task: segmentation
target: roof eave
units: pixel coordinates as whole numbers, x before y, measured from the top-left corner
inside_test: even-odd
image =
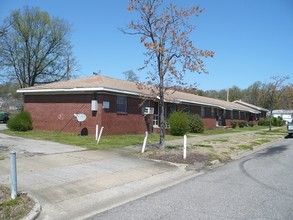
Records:
[[[129,91],[114,89],[102,87],[97,87],[95,88],[75,88],[57,89],[21,89],[17,90],[17,93],[30,94],[42,94],[49,93],[47,94],[54,93],[65,93],[63,92],[70,93],[77,93],[88,92],[100,92],[98,91],[109,92],[118,93],[122,94],[133,95],[138,96],[143,94],[141,93],[133,92]]]
[[[229,109],[228,109],[222,106],[214,104],[206,103],[202,102],[198,102],[189,100],[181,99],[175,99],[180,103],[189,103],[202,105],[216,107],[221,108],[227,110],[231,110]]]

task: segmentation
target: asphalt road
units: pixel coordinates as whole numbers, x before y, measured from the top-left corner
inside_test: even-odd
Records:
[[[177,219],[237,219],[293,219],[293,138],[288,138],[275,143],[270,147],[254,154],[236,161],[231,162],[223,166],[169,188],[118,207],[88,218],[92,220],[97,219],[117,219],[121,220],[126,219]]]

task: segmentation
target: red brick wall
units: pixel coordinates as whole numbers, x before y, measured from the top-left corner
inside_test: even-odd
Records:
[[[231,121],[235,121],[230,119],[225,119],[226,121],[226,126],[230,127],[231,125]]]
[[[217,128],[216,127],[216,119],[214,118],[203,118],[205,130],[209,130]]]
[[[102,126],[104,126],[104,130],[105,134],[132,134],[143,133],[147,131],[146,123],[145,118],[140,107],[141,101],[140,99],[128,97],[127,100],[127,113],[117,113],[116,108],[116,96],[110,95],[104,95],[100,97],[101,102],[106,101],[110,102],[110,109],[102,109]]]
[[[87,128],[89,133],[95,134],[95,127],[97,123],[100,124],[101,113],[99,111],[93,114],[91,110],[91,101],[95,97],[89,94],[87,95],[61,95],[31,96],[25,96],[24,103],[24,107],[26,111],[30,112],[32,117],[33,123],[33,128],[37,130],[60,131],[76,133],[80,133],[81,129]],[[85,114],[88,118],[83,122],[78,122],[74,114]],[[99,106],[99,110],[102,108]]]
[[[33,120],[33,125],[34,129],[39,130],[61,131],[80,134],[81,129],[85,128],[88,130],[88,134],[95,135],[96,125],[98,124],[99,128],[104,127],[103,135],[118,134],[132,134],[143,133],[147,131],[146,118],[142,113],[140,105],[141,101],[139,98],[127,97],[127,113],[118,113],[116,108],[117,96],[109,94],[77,94],[75,95],[26,95],[24,99],[24,106],[25,110],[30,112]],[[205,129],[216,129],[216,119],[211,117],[211,107],[205,107],[205,117],[203,118]],[[88,118],[83,122],[78,122],[74,116],[74,114],[80,114],[80,113],[85,114]],[[91,100],[98,100],[98,112],[92,112],[91,110]],[[200,106],[190,106],[191,113],[200,114],[201,110]],[[233,116],[234,120],[239,120],[239,111],[233,111]],[[106,101],[110,103],[109,109],[103,109],[103,101]],[[230,127],[230,119],[226,119],[226,125]],[[187,108],[187,105],[182,105],[178,108],[183,109]],[[241,117],[245,118],[245,114],[242,113]]]
[[[118,114],[116,111],[116,96],[114,95],[100,94],[95,96],[94,94],[85,94],[81,95],[47,95],[39,96],[41,95],[25,96],[24,105],[25,110],[31,113],[33,124],[33,128],[37,130],[60,131],[74,133],[80,133],[81,129],[86,128],[90,135],[95,135],[96,128],[96,124],[98,124],[99,128],[104,127],[103,134],[119,134],[144,133],[146,130],[146,125],[144,115],[141,114],[141,109],[138,107],[140,103],[140,99],[130,98],[127,99],[128,105],[128,113],[124,114]],[[91,100],[94,99],[98,100],[98,112],[91,112]],[[85,114],[88,118],[83,122],[78,122],[73,114],[81,114],[79,113]],[[103,109],[102,105],[103,101],[107,101],[111,104],[109,109]]]

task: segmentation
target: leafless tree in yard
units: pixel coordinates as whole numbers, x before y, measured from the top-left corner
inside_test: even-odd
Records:
[[[140,42],[144,45],[146,50],[145,54],[146,58],[144,65],[141,69],[149,67],[153,70],[149,72],[148,82],[156,88],[153,95],[155,97],[159,96],[160,140],[160,148],[164,149],[165,131],[165,113],[164,100],[166,89],[172,85],[177,84],[182,85],[184,76],[186,72],[208,73],[204,66],[203,58],[213,57],[214,52],[209,50],[203,50],[195,47],[194,42],[189,38],[189,34],[196,28],[191,22],[191,18],[199,16],[204,11],[199,6],[183,7],[179,7],[171,3],[167,4],[162,0],[129,0],[129,11],[138,13],[139,19],[136,21],[131,21],[128,27],[120,30],[125,34],[136,35],[140,36]]]

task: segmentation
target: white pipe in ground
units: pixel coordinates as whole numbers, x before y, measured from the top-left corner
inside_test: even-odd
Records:
[[[186,154],[187,154],[186,150],[187,146],[187,137],[188,136],[184,135],[184,139],[183,152],[183,159],[186,159]]]
[[[143,144],[141,153],[144,153],[147,141],[148,136],[148,132],[145,132],[145,135]]]

